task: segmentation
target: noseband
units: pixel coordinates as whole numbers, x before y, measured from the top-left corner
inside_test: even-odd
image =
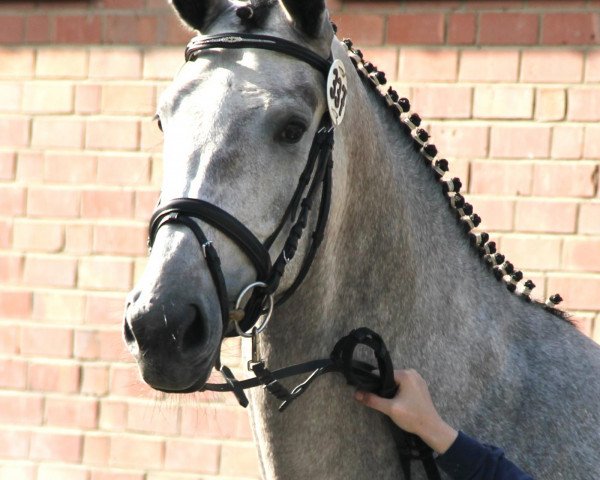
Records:
[[[323,238],[330,206],[332,173],[333,126],[329,112],[325,112],[321,119],[311,146],[306,164],[290,201],[277,227],[263,243],[241,222],[219,207],[203,200],[188,198],[175,199],[157,209],[152,216],[150,223],[149,245],[152,246],[158,230],[166,224],[180,224],[189,228],[198,240],[218,294],[225,336],[252,336],[246,332],[252,330],[264,314],[264,320],[258,328],[262,331],[269,319],[273,304],[281,305],[297,290],[308,272]],[[333,62],[325,59],[301,46],[280,38],[263,35],[237,33],[193,38],[185,50],[185,61],[193,61],[203,52],[208,50],[249,48],[271,50],[291,56],[308,64],[323,74],[326,79]],[[228,292],[217,251],[195,219],[205,222],[222,232],[240,248],[253,265],[256,272],[256,281],[250,285],[240,294],[235,311],[230,313]],[[298,274],[289,288],[278,295],[277,302],[273,300],[287,265],[294,257],[316,195],[319,189],[321,185],[321,197],[316,226]],[[269,250],[289,220],[293,223],[283,248],[272,264]],[[238,309],[244,294],[251,289],[253,293],[243,310]],[[235,329],[228,328],[232,319]]]

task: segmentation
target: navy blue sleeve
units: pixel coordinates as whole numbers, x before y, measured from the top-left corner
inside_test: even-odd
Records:
[[[531,476],[522,471],[505,457],[502,449],[492,446],[482,444],[460,431],[457,439],[443,455],[438,456],[436,460],[439,467],[447,473],[454,480],[534,480]]]

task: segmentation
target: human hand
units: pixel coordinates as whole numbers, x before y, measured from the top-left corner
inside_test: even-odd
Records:
[[[394,375],[395,381],[400,386],[394,398],[389,399],[383,398],[375,394],[359,391],[355,393],[356,400],[369,407],[388,415],[394,423],[407,432],[416,434],[424,440],[432,449],[441,454],[445,452],[452,444],[458,435],[457,431],[448,425],[440,416],[435,408],[426,383],[419,373],[413,370],[395,370]]]

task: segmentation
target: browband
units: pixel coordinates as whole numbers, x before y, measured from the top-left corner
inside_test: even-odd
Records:
[[[235,33],[226,33],[210,36],[198,36],[193,38],[188,44],[185,51],[185,61],[193,61],[198,52],[206,50],[224,48],[231,49],[254,48],[264,49],[283,53],[294,57],[307,63],[320,72],[327,78],[328,73],[332,63],[332,58],[325,59],[308,49],[290,41],[272,36],[255,34]]]

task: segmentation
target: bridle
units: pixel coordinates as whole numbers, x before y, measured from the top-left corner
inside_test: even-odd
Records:
[[[221,35],[195,37],[186,47],[185,61],[192,61],[201,53],[208,50],[253,48],[275,51],[301,60],[322,73],[327,80],[328,109],[322,116],[311,146],[306,164],[288,206],[274,231],[262,243],[243,223],[219,207],[201,199],[177,198],[157,207],[150,221],[149,246],[153,244],[159,229],[166,224],[178,224],[189,228],[199,243],[217,293],[222,314],[223,336],[239,335],[252,338],[252,358],[247,365],[256,377],[240,381],[217,358],[216,367],[222,374],[226,383],[219,384],[207,383],[200,390],[233,392],[241,405],[246,407],[249,403],[243,390],[262,385],[281,402],[279,410],[283,411],[310,386],[313,381],[324,373],[341,372],[349,384],[391,399],[397,389],[393,376],[393,365],[388,351],[381,337],[367,328],[355,329],[337,342],[329,358],[311,361],[271,371],[259,357],[257,350],[257,337],[266,327],[275,306],[283,304],[299,287],[308,273],[323,238],[331,203],[334,133],[334,128],[343,118],[346,91],[340,76],[344,66],[340,60],[325,59],[304,47],[281,38],[247,33],[226,33]],[[252,263],[256,272],[256,280],[240,292],[234,310],[230,311],[226,284],[217,251],[196,220],[205,222],[223,233],[237,245]],[[440,479],[429,448],[417,437],[394,428],[392,432],[401,457],[403,471],[406,478],[410,478],[410,460],[422,460],[429,479]],[[295,255],[320,186],[320,200],[315,228],[298,273],[290,287],[273,300],[287,265]],[[272,264],[269,251],[289,220],[293,223],[280,253]],[[355,360],[353,356],[358,344],[372,349],[377,366]],[[307,379],[290,391],[278,380],[310,372]],[[248,292],[253,293],[242,310],[241,303]]]
[[[172,200],[155,211],[150,222],[149,246],[151,246],[159,229],[165,224],[181,224],[191,229],[200,244],[218,294],[221,309],[224,335],[229,336],[239,335],[249,337],[260,317],[264,315],[263,323],[256,328],[260,332],[265,328],[274,306],[283,304],[298,288],[307,274],[323,238],[328,216],[331,197],[333,133],[333,126],[330,114],[326,111],[322,116],[311,146],[306,164],[290,201],[278,225],[265,241],[261,242],[247,227],[234,217],[215,205],[203,200],[184,198]],[[185,54],[186,61],[193,61],[198,54],[207,50],[253,48],[272,50],[294,57],[307,63],[327,77],[333,61],[324,59],[311,51],[292,42],[272,36],[241,33],[194,37],[187,47]],[[229,299],[217,252],[194,218],[205,222],[219,230],[236,243],[253,265],[257,275],[256,281],[246,287],[239,295],[235,311],[230,316]],[[274,296],[287,265],[294,257],[301,237],[307,225],[309,214],[320,186],[321,196],[316,226],[298,274],[289,288],[274,301]],[[277,258],[272,265],[269,250],[289,220],[294,223]],[[242,311],[238,309],[244,295],[251,290],[253,294]],[[235,329],[228,328],[231,319]]]

